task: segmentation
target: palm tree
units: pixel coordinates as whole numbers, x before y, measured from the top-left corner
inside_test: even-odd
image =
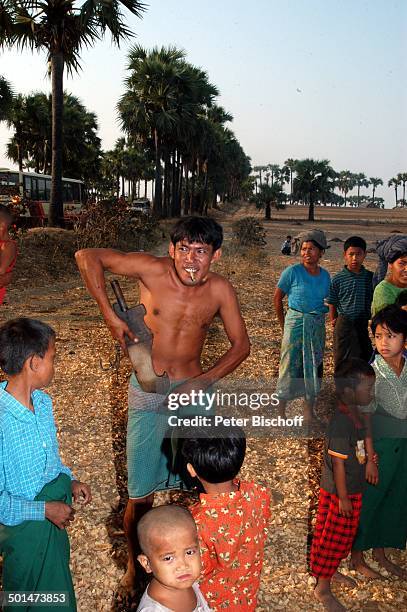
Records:
[[[398,206],[398,188],[401,184],[402,182],[400,177],[400,173],[397,177],[394,177],[388,180],[388,187],[394,187],[395,191],[395,195],[396,207]]]
[[[324,203],[331,197],[334,186],[334,179],[336,174],[329,164],[329,160],[321,160],[306,159],[302,160],[298,160],[296,164],[296,177],[293,183],[293,193],[295,198],[309,205],[309,212],[308,221],[314,221],[314,209],[315,203],[320,202]]]
[[[348,170],[340,172],[336,180],[336,185],[343,194],[344,192],[344,205],[346,208],[347,197],[347,193],[351,190],[356,186],[356,176]]]
[[[280,167],[276,164],[268,164],[267,168],[270,172],[271,176],[271,186],[273,186],[275,181],[279,181],[280,171]]]
[[[284,167],[288,168],[289,173],[290,193],[290,204],[292,204],[293,198],[293,172],[295,171],[296,165],[297,160],[291,159],[293,158],[288,158],[284,163]]]
[[[52,101],[50,96],[40,91],[26,96],[16,96],[8,124],[14,133],[7,146],[7,154],[9,158],[27,168],[33,168],[37,172],[49,173],[51,169],[50,146],[52,138],[51,132],[52,114]],[[77,97],[64,93],[63,136],[63,164],[65,175],[88,181],[96,179],[95,173],[99,165],[101,152],[100,147],[100,140],[97,135],[97,123],[95,114],[87,110]]]
[[[259,173],[260,185],[261,188],[262,182],[262,172],[265,172],[268,168],[268,166],[263,165],[261,166],[257,166],[253,167],[253,171],[257,173]]]
[[[401,183],[403,188],[403,192],[402,205],[404,206],[406,205],[405,194],[405,187],[407,180],[407,173],[399,173],[397,174],[397,178]]]
[[[4,77],[0,75],[0,122],[5,121],[9,118],[12,106],[14,95],[11,85],[8,82]]]
[[[360,187],[369,187],[370,183],[370,181],[369,181],[364,173],[359,173],[355,174],[355,179],[357,187],[357,194],[358,202],[357,206],[360,206]]]
[[[265,219],[270,221],[271,217],[271,208],[273,204],[277,208],[279,204],[285,201],[286,195],[283,191],[280,184],[276,182],[272,186],[263,184],[260,188],[259,192],[256,197],[256,204],[257,208],[265,210]]]
[[[78,72],[80,67],[79,58],[82,48],[91,46],[109,30],[114,43],[119,46],[122,39],[132,36],[132,31],[126,26],[121,7],[124,6],[133,14],[140,18],[145,6],[138,0],[108,1],[87,0],[79,6],[75,0],[9,0],[1,3],[0,36],[0,46],[7,47],[28,48],[32,51],[44,50],[50,65],[52,88],[52,175],[50,217],[50,225],[63,225],[63,204],[62,181],[63,152],[62,137],[63,95],[63,78],[65,66],[69,72]]]
[[[371,184],[373,188],[372,195],[372,203],[373,207],[375,203],[375,193],[376,189],[379,185],[383,185],[383,183],[382,179],[373,177],[370,177],[370,184]]]

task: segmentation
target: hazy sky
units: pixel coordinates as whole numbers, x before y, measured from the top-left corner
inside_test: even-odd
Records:
[[[188,60],[206,70],[211,80],[221,91],[219,103],[235,116],[231,126],[253,164],[283,163],[286,158],[328,158],[337,171],[347,169],[383,179],[383,183],[399,172],[407,171],[407,0],[257,0],[209,0],[205,3],[182,0],[163,2],[151,0],[143,19],[128,18],[138,37],[123,44],[120,50],[112,46],[108,38],[82,54],[82,71],[73,78],[65,78],[65,88],[79,97],[98,117],[103,148],[111,148],[120,134],[115,105],[123,91],[127,51],[135,41],[148,48],[171,44],[186,50]],[[49,90],[45,56],[13,51],[0,54],[0,71],[12,84],[16,92],[27,93],[37,90]],[[12,167],[5,155],[5,144],[10,136],[4,124],[0,124],[0,166]],[[385,187],[377,188],[376,196],[385,197],[387,205],[394,206],[394,191]]]

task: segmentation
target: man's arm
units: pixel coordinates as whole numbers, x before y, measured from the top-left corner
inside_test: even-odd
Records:
[[[283,299],[285,295],[285,294],[278,286],[275,291],[273,299],[274,303],[274,307],[276,312],[279,323],[282,329],[284,329],[284,316]]]
[[[211,368],[199,376],[192,380],[199,381],[200,386],[204,388],[219,380],[236,369],[236,367],[246,359],[250,353],[250,344],[245,324],[241,314],[239,305],[235,291],[228,281],[224,280],[224,285],[218,290],[221,297],[221,302],[219,310],[219,314],[222,320],[224,328],[229,340],[231,347]]]
[[[150,255],[138,253],[125,253],[109,249],[82,249],[75,254],[77,264],[83,279],[90,294],[96,301],[108,327],[113,337],[119,341],[124,351],[126,350],[125,343],[125,335],[136,342],[137,340],[126,324],[114,313],[107,294],[105,280],[105,270],[116,274],[141,279],[146,268],[151,266],[158,259]]]

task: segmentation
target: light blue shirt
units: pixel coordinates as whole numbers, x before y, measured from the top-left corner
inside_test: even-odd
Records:
[[[60,460],[56,429],[53,414],[51,397],[39,390],[35,390],[32,395],[34,413],[24,406],[6,391],[7,382],[0,382],[0,523],[11,526],[19,524],[26,520],[45,520],[45,502],[33,500],[44,486],[56,478],[61,472],[73,479],[72,473]]]
[[[321,268],[319,275],[311,275],[302,264],[295,264],[285,269],[281,275],[277,286],[288,296],[288,306],[293,309],[305,313],[318,313],[320,314],[328,312],[328,308],[324,302],[329,293],[330,283],[330,275],[325,269]]]

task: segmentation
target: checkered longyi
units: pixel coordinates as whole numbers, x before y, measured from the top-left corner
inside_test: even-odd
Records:
[[[311,573],[316,577],[331,578],[336,571],[342,559],[346,558],[350,552],[357,532],[362,503],[362,493],[349,495],[353,508],[352,516],[348,518],[339,514],[339,500],[337,496],[329,493],[321,488],[320,492],[317,519],[311,547],[310,562]]]

